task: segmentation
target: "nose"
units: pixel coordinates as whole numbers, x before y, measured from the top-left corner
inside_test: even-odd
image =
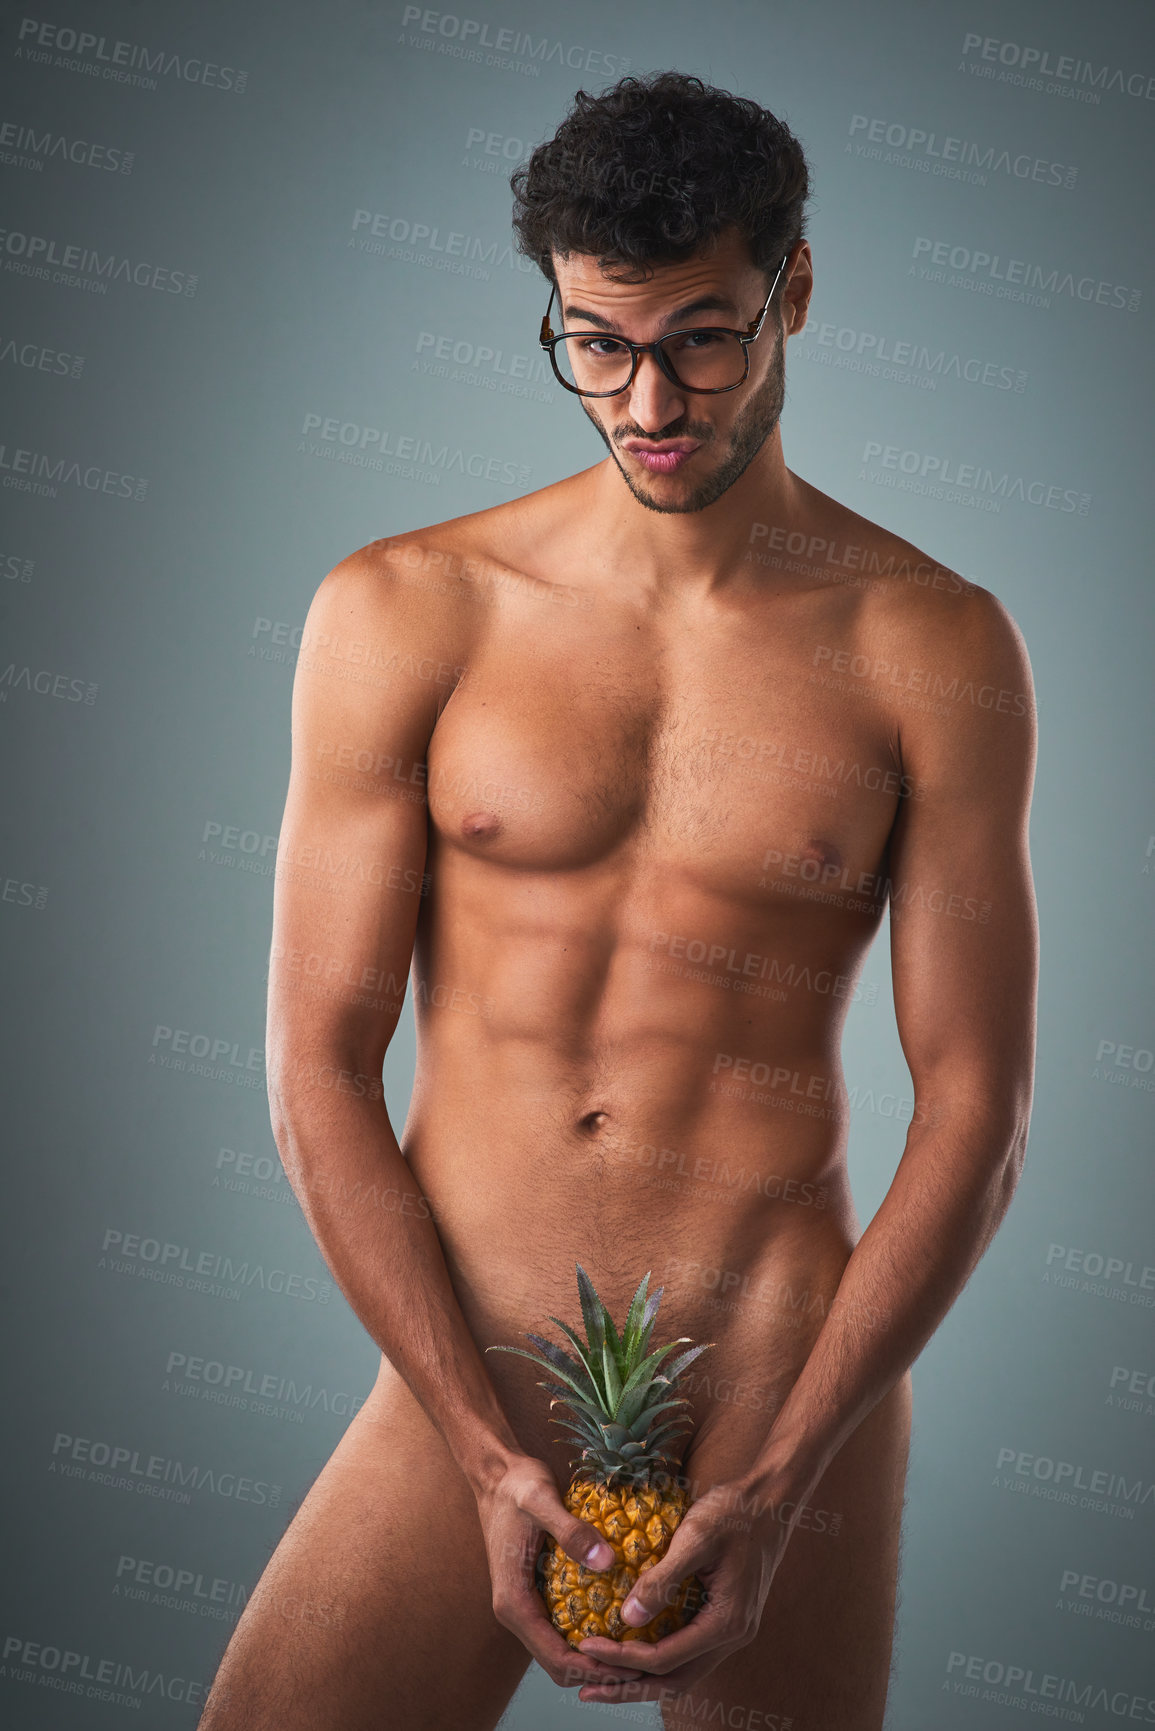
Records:
[[[661,369],[654,354],[650,352],[641,356],[633,383],[623,395],[628,401],[629,414],[636,424],[648,433],[656,433],[682,416],[687,409],[687,395]]]

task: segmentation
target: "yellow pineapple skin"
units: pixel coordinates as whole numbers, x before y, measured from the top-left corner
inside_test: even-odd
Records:
[[[539,1558],[542,1591],[553,1625],[575,1649],[584,1638],[597,1635],[621,1642],[638,1640],[653,1643],[688,1623],[705,1596],[700,1581],[693,1575],[681,1584],[675,1602],[662,1608],[648,1623],[634,1628],[622,1622],[621,1609],[637,1579],[661,1560],[689,1505],[686,1493],[678,1483],[608,1485],[579,1472],[566,1491],[564,1501],[569,1512],[594,1526],[615,1552],[615,1564],[606,1572],[596,1572],[570,1559],[557,1543],[548,1544]]]

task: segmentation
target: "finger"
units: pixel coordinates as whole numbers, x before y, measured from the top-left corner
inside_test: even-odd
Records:
[[[613,1548],[597,1527],[571,1514],[556,1493],[543,1488],[536,1488],[520,1499],[518,1506],[535,1518],[572,1560],[583,1564],[596,1572],[604,1572],[614,1566],[616,1558]]]
[[[616,1555],[612,1546],[594,1525],[570,1516],[565,1523],[565,1532],[552,1534],[561,1548],[568,1556],[596,1572],[606,1572],[616,1564]]]
[[[584,1703],[597,1703],[619,1705],[649,1701],[668,1701],[671,1694],[680,1695],[691,1685],[710,1675],[729,1653],[730,1649],[720,1649],[706,1659],[699,1659],[659,1678],[652,1678],[619,1686],[595,1683],[583,1685],[577,1698]]]
[[[579,1683],[628,1681],[641,1677],[642,1671],[632,1665],[632,1653],[628,1661],[617,1643],[608,1643],[610,1651],[600,1656],[581,1653],[569,1644],[553,1625],[539,1596],[530,1590],[511,1593],[499,1612],[496,1603],[494,1609],[499,1621],[517,1637],[555,1682],[571,1688]]]
[[[699,1536],[681,1526],[674,1534],[662,1559],[651,1569],[639,1576],[622,1606],[622,1620],[629,1627],[639,1628],[677,1601],[684,1583],[690,1576],[708,1567],[717,1552],[716,1536],[706,1532]]]
[[[577,1699],[584,1704],[600,1704],[622,1706],[669,1699],[670,1687],[664,1680],[644,1680],[612,1688],[598,1684],[588,1684],[581,1686]]]
[[[666,1676],[676,1667],[715,1650],[724,1644],[742,1645],[742,1641],[721,1612],[707,1605],[684,1627],[652,1643],[639,1640],[629,1642],[629,1663],[650,1674]],[[578,1650],[585,1655],[612,1662],[614,1647],[621,1651],[621,1644],[601,1636],[590,1636],[583,1639]]]

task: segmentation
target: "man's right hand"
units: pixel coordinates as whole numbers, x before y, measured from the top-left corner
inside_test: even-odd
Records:
[[[528,1455],[516,1455],[496,1480],[475,1492],[488,1555],[493,1594],[493,1610],[498,1622],[515,1634],[553,1681],[563,1687],[638,1679],[640,1671],[595,1660],[571,1647],[554,1627],[535,1584],[535,1561],[545,1533],[555,1539],[570,1558],[600,1572],[614,1566],[614,1550],[593,1526],[569,1513],[562,1502],[553,1474],[544,1463]]]

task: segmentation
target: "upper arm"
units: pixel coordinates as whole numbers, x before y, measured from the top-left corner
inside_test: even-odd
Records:
[[[400,1014],[414,946],[426,851],[425,759],[453,658],[444,652],[444,632],[427,591],[399,583],[379,547],[370,546],[342,562],[321,583],[307,615],[293,689],[291,774],[279,843],[269,975],[268,1053],[270,1078],[286,1080],[301,1063],[345,1057],[357,1071],[380,1077],[381,1061]]]
[[[1020,633],[1006,609],[987,591],[975,588],[919,648],[928,670],[924,698],[904,709],[900,735],[903,766],[919,796],[906,798],[892,834],[888,856],[894,997],[900,1039],[925,1118],[951,1108],[990,1118],[1025,1135],[1033,1082],[1037,972],[1037,924],[1028,845],[1028,825],[1036,746],[1035,707],[1029,660]]]

